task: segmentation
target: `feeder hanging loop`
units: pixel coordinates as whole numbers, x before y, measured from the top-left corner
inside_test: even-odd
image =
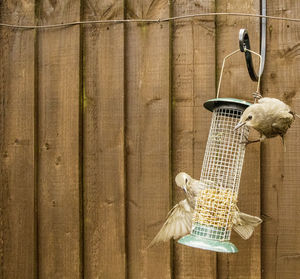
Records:
[[[219,98],[221,85],[225,64],[227,59],[236,54],[239,52],[240,52],[241,48],[240,48],[232,52],[226,56],[225,57],[223,60],[220,76],[217,91],[217,96],[215,97]],[[259,65],[260,69],[262,64],[262,59],[261,55],[251,50],[246,47],[243,47],[243,52],[248,53],[250,54],[251,60],[252,62],[252,58],[251,54],[253,54],[259,57]],[[258,95],[260,95],[260,84],[261,76],[258,76],[257,81],[257,88],[255,93]],[[253,69],[253,65],[252,63],[252,67]],[[241,30],[243,30],[242,28]],[[240,46],[241,47],[241,43]],[[241,31],[240,32],[241,34]]]

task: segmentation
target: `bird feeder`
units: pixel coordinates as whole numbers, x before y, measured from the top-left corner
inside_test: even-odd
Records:
[[[237,125],[244,110],[251,104],[242,100],[230,98],[219,98],[219,93],[224,65],[227,58],[239,51],[239,49],[224,58],[216,99],[209,100],[203,104],[205,108],[212,112],[212,120],[204,157],[201,174],[200,181],[204,189],[200,191],[197,197],[192,226],[190,234],[180,239],[179,243],[192,247],[221,252],[234,253],[239,251],[234,244],[230,242],[231,231],[233,226],[233,222],[234,214],[237,210],[237,204],[239,187],[245,152],[245,144],[241,143],[247,141],[249,133],[248,129],[245,125],[242,129],[234,130],[235,126]]]
[[[238,123],[243,112],[250,104],[242,100],[227,98],[219,98],[205,102],[204,107],[213,112],[212,120],[205,153],[201,175],[200,182],[205,188],[199,194],[197,198],[191,233],[179,240],[179,243],[198,248],[206,249],[221,252],[237,252],[237,248],[229,241],[233,224],[232,220],[233,214],[236,210],[236,206],[241,175],[245,151],[245,146],[241,142],[247,140],[249,132],[247,126],[233,132],[234,128]]]

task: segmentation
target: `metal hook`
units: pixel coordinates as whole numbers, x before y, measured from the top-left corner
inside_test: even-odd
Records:
[[[266,50],[266,18],[262,18],[261,21],[261,59],[262,57],[261,62],[259,70],[259,74],[257,75],[254,69],[253,64],[252,58],[251,51],[245,51],[247,50],[251,50],[250,45],[250,41],[248,33],[249,32],[245,29],[240,29],[239,36],[239,44],[241,52],[245,52],[245,54],[246,62],[248,70],[250,76],[253,81],[258,81],[262,74],[264,69]],[[266,0],[261,0],[261,13],[264,17],[266,14]]]
[[[240,51],[245,53],[246,62],[248,71],[250,76],[253,81],[258,81],[258,77],[254,69],[253,63],[252,56],[251,52],[246,50],[251,50],[249,37],[248,32],[246,29],[240,29],[239,36],[239,43]]]

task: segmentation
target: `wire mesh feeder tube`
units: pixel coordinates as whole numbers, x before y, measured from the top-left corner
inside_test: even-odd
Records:
[[[247,140],[249,132],[248,127],[234,131],[234,128],[238,123],[243,111],[251,104],[241,100],[228,98],[208,100],[204,106],[213,112],[212,120],[205,153],[200,181],[205,190],[201,190],[197,198],[191,233],[179,240],[179,243],[198,248],[220,252],[234,253],[238,251],[234,244],[229,242],[233,223],[233,215],[237,208],[236,206],[241,175],[245,152],[245,145],[240,142]]]

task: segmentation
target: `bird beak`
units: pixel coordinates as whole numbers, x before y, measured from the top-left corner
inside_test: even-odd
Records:
[[[183,188],[184,192],[187,193],[186,185],[184,185]]]
[[[246,124],[246,122],[241,122],[239,123],[235,126],[234,131],[240,128]]]

